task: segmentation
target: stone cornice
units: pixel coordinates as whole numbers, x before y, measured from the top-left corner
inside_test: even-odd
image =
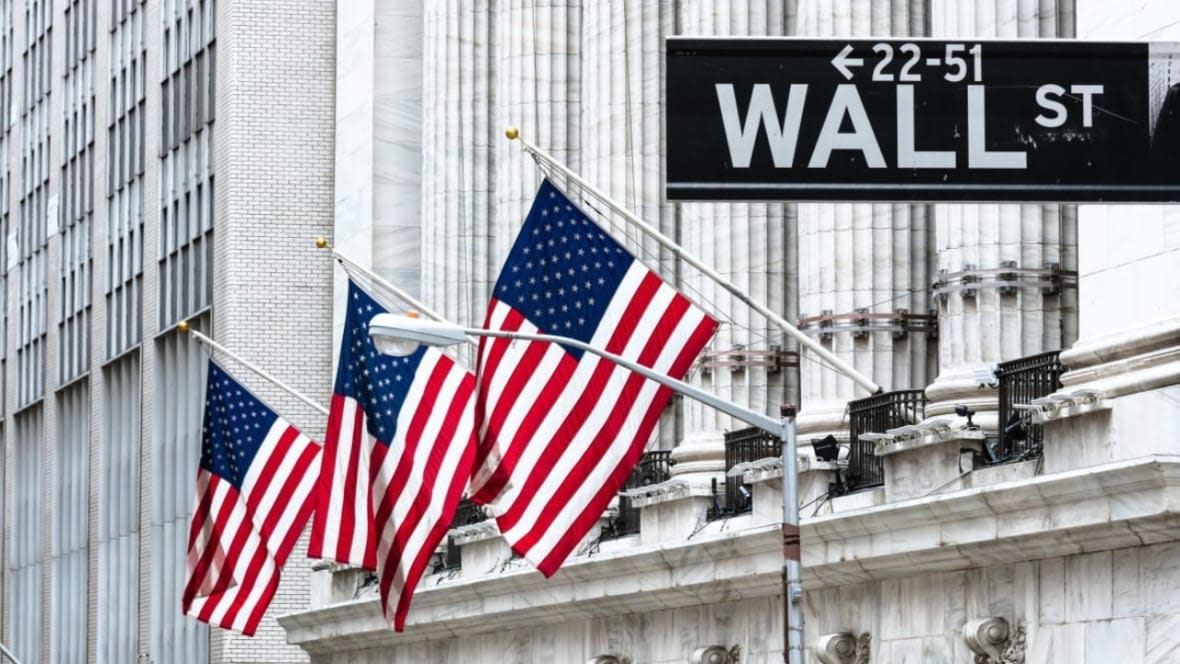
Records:
[[[392,632],[383,619],[377,598],[366,598],[282,616],[278,619],[287,632],[288,641],[314,654],[369,648],[586,619],[771,595],[779,592],[782,563],[780,526],[773,524],[723,532],[703,533],[688,541],[641,547],[615,553],[570,559],[550,580],[532,569],[515,569],[501,574],[469,580],[456,579],[430,586],[428,578],[415,594],[405,633]]]
[[[1063,388],[1048,396],[1034,400],[1029,404],[1017,404],[1017,408],[1030,411],[1035,421],[1041,422],[1080,415],[1113,407],[1115,398],[1180,384],[1180,346],[1175,337],[1167,338],[1171,345],[1160,347],[1159,335],[1148,335],[1141,338],[1154,343],[1137,346],[1128,341],[1116,345],[1111,353],[1116,359],[1069,371],[1061,377]],[[1091,359],[1099,357],[1103,347],[1092,347],[1079,355]],[[1150,348],[1143,352],[1131,352],[1135,349]],[[1067,357],[1063,352],[1062,361]]]
[[[804,583],[807,588],[846,585],[897,576],[1004,564],[1180,539],[1180,456],[1153,456],[1079,470],[1013,481],[805,519],[802,526]],[[451,579],[418,588],[405,633],[389,631],[374,597],[281,616],[289,641],[314,654],[463,636],[478,633],[775,594],[780,590],[781,550],[778,524],[752,526],[749,520],[732,518],[728,529],[707,530],[687,541],[632,548],[590,557],[573,558],[549,581],[530,569],[513,569],[500,574],[468,580]]]
[[[1154,456],[1118,463],[860,509],[804,521],[802,530],[804,582],[807,587],[842,585],[914,573],[987,566],[1180,539],[1180,456]]]
[[[1180,315],[1139,327],[1110,334],[1078,341],[1069,349],[1061,352],[1060,361],[1073,373],[1086,368],[1156,351],[1164,348],[1176,346],[1180,333]]]

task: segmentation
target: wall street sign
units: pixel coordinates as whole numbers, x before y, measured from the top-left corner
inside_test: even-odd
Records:
[[[1180,201],[1180,44],[1112,43],[1070,41],[717,39],[672,37],[667,39],[666,192],[669,200],[857,200],[1149,202]]]

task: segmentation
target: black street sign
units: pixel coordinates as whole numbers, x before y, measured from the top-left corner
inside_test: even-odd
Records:
[[[1180,45],[1067,41],[718,39],[667,38],[667,199],[674,200],[856,200],[1150,202],[1180,201]]]

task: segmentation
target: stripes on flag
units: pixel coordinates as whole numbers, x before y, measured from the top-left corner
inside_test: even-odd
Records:
[[[480,423],[480,442],[472,488],[474,502],[490,505],[502,533],[514,550],[549,577],[576,548],[622,486],[641,454],[672,391],[595,355],[549,343],[485,338],[480,346],[476,416]],[[497,282],[485,324],[487,329],[561,335],[574,338],[680,379],[716,329],[717,322],[664,282],[591,221],[547,180],[543,183]]]
[[[197,477],[197,504],[190,527],[185,586],[182,601],[183,612],[208,623],[253,636],[278,585],[280,570],[315,507],[311,494],[319,473],[320,447],[263,404],[211,359],[209,366],[204,420],[202,455]]]
[[[309,555],[377,570],[384,616],[394,629],[402,631],[413,591],[452,521],[471,471],[475,450],[472,404],[475,376],[436,349],[422,347],[408,357],[381,356],[367,333],[370,319],[386,310],[355,284],[350,281],[347,313],[326,440]]]

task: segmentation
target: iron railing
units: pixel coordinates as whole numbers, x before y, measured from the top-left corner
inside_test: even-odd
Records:
[[[901,390],[879,394],[849,402],[849,437],[850,445],[848,467],[843,476],[844,491],[851,491],[883,485],[884,479],[882,459],[874,454],[874,442],[861,440],[860,435],[868,433],[883,433],[890,429],[920,422],[924,417],[926,398],[923,390]]]
[[[725,433],[725,493],[719,492],[717,480],[713,482],[713,503],[708,513],[708,518],[712,520],[744,513],[752,509],[750,488],[741,482],[741,477],[729,477],[728,472],[740,463],[750,462],[769,457],[781,457],[781,440],[776,436],[756,426]]]
[[[649,451],[644,453],[630,474],[624,486],[624,490],[634,489],[666,481],[670,476],[670,470],[672,463],[670,451]],[[618,538],[640,532],[640,516],[639,509],[633,506],[630,498],[620,495],[617,514],[601,533],[601,539],[605,540]]]
[[[480,507],[467,498],[462,498],[450,527],[455,528],[482,522],[488,518]],[[461,568],[461,547],[455,544],[453,537],[448,536],[445,554],[441,565],[433,571],[437,572],[445,570],[456,570]]]
[[[1060,350],[1021,358],[998,364],[996,374],[999,385],[999,422],[1001,427],[999,444],[990,460],[994,464],[1037,457],[1042,452],[1043,436],[1042,426],[1032,421],[1030,412],[1014,409],[1013,404],[1026,404],[1035,399],[1047,396],[1061,388],[1060,376],[1064,372],[1059,360]]]
[[[475,504],[468,498],[463,498],[460,503],[451,526],[453,528],[469,525],[482,522],[488,518],[484,513],[481,507]]]

